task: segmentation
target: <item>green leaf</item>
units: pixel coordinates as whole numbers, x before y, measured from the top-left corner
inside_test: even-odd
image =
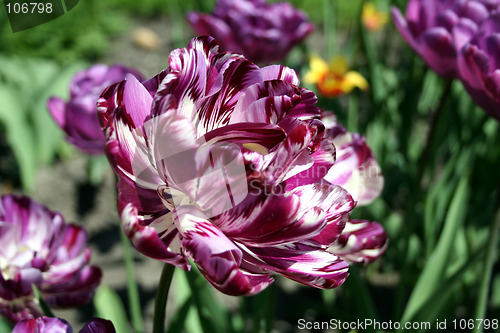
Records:
[[[11,332],[13,328],[9,321],[6,319],[2,317],[0,317],[0,332]]]
[[[34,189],[35,172],[37,164],[35,145],[35,139],[32,131],[29,126],[24,109],[20,103],[24,98],[19,92],[6,85],[0,84],[0,121],[5,126],[6,136],[8,142],[19,164],[22,183],[25,191],[30,192]]]
[[[32,287],[34,294],[37,299],[42,310],[45,316],[50,317],[55,317],[54,315],[43,299],[40,292],[36,286],[36,285],[33,284]]]
[[[175,333],[182,331],[182,329],[176,330],[172,327],[180,327],[181,321],[184,320],[182,328],[187,332],[192,333],[203,333],[203,329],[198,315],[196,306],[186,274],[176,274],[174,277],[173,285],[175,289],[175,299],[177,303],[176,305],[181,307],[176,312],[168,330],[168,332]],[[188,304],[190,304],[189,309],[186,314],[186,318],[183,318],[184,314],[182,312]]]
[[[184,302],[180,308],[176,311],[174,316],[166,333],[173,333],[182,332],[186,325],[187,319],[194,303],[193,300],[193,296],[189,296]],[[202,332],[201,329],[197,332]],[[190,329],[189,332],[193,332]]]
[[[121,300],[117,293],[107,286],[105,285],[100,285],[95,294],[94,299],[94,304],[96,311],[98,317],[110,320],[114,325],[117,332],[124,333],[131,332],[129,323],[128,322],[125,309]]]
[[[444,227],[436,247],[432,253],[423,270],[414,288],[402,317],[402,322],[410,322],[415,316],[424,306],[427,307],[428,300],[445,289],[450,287],[444,285],[444,277],[452,252],[457,231],[463,223],[465,219],[469,194],[469,189],[468,185],[469,179],[469,175],[462,177],[458,185],[450,206],[445,222]],[[427,309],[431,312],[432,309]]]
[[[214,297],[212,288],[202,276],[197,269],[193,266],[193,269],[189,272],[185,272],[197,309],[203,331],[207,333],[214,332],[229,332],[228,322],[229,316],[226,309],[220,305],[220,304]]]

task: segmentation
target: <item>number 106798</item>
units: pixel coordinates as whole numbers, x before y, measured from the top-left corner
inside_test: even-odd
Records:
[[[36,14],[34,13],[42,14],[46,13],[48,14],[52,13],[53,9],[52,7],[52,3],[48,2],[49,3],[37,2],[24,2],[20,3],[16,2],[14,3],[6,3],[7,14],[15,13],[13,14]]]

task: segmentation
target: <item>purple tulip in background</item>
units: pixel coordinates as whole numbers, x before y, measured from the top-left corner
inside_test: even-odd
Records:
[[[282,60],[295,45],[299,43],[314,30],[314,25],[308,21],[306,15],[301,11],[294,9],[291,4],[284,2],[269,4],[264,0],[219,0],[212,14],[196,13],[188,13],[187,19],[198,35],[209,35],[215,38],[220,44],[223,51],[241,53],[250,60],[257,63],[269,63]]]
[[[497,10],[492,13],[482,26],[479,32],[472,41],[464,46],[459,55],[458,60],[458,65],[460,78],[463,84],[475,103],[481,107],[491,116],[500,121],[500,11]]]
[[[83,151],[89,154],[104,154],[105,137],[100,129],[97,118],[96,107],[97,100],[103,89],[113,83],[123,80],[126,74],[131,73],[140,79],[140,74],[135,70],[119,65],[114,65],[110,66],[99,64],[77,73],[70,83],[70,98],[68,102],[56,97],[51,97],[48,102],[48,108],[56,123],[63,129],[66,134],[68,141]]]
[[[335,160],[335,148],[325,133],[314,93],[298,86],[299,81],[295,72],[289,68],[277,65],[260,68],[239,54],[219,53],[219,45],[210,37],[194,38],[186,48],[174,50],[169,57],[169,67],[153,78],[142,83],[130,74],[125,80],[111,86],[103,93],[98,103],[99,120],[107,137],[106,154],[119,179],[118,205],[124,231],[139,251],[148,256],[186,269],[190,268],[187,258],[192,259],[202,273],[218,290],[231,295],[256,294],[272,283],[271,273],[277,273],[304,284],[321,288],[334,288],[347,278],[348,265],[342,256],[328,250],[343,233],[350,212],[354,207],[354,200],[345,189],[322,180]],[[343,248],[342,252],[355,257],[359,251]],[[346,247],[356,245],[359,250],[367,247],[348,241]],[[384,244],[386,239],[376,238]]]
[[[407,5],[405,18],[397,8],[392,8],[392,15],[396,27],[406,41],[432,69],[441,76],[453,78],[458,76],[457,67],[457,57],[462,47],[472,40],[481,28],[482,24],[489,19],[490,15],[500,7],[500,0],[410,0]]]
[[[383,189],[384,181],[379,164],[375,159],[371,150],[367,144],[365,138],[357,133],[347,132],[345,128],[338,124],[335,115],[329,112],[323,113],[322,121],[325,125],[327,130],[326,137],[328,137],[336,147],[336,159],[335,163],[329,170],[324,179],[333,184],[341,186],[349,192],[358,205],[363,206],[369,204],[379,196]]]
[[[101,269],[89,265],[90,255],[90,248],[86,247],[87,235],[82,227],[71,224],[66,224],[60,214],[52,211],[27,197],[15,195],[4,195],[0,201],[0,266],[1,271],[0,282],[0,314],[14,322],[27,318],[41,316],[37,300],[34,295],[32,288],[32,283],[38,288],[48,306],[62,308],[72,307],[81,305],[90,300],[101,279]]]
[[[72,333],[73,331],[70,325],[65,320],[57,318],[52,318],[43,316],[43,317],[24,319],[18,322],[11,333]],[[111,321],[99,318],[94,318],[85,325],[79,332],[82,333],[117,333]]]

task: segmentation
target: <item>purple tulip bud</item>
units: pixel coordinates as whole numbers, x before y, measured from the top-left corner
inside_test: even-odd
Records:
[[[94,318],[85,325],[80,331],[80,333],[116,333],[114,326],[110,320],[107,320],[99,318]]]
[[[264,0],[219,0],[212,14],[194,13],[188,13],[187,19],[198,35],[210,35],[220,42],[223,51],[242,53],[253,62],[260,63],[269,63],[282,60],[295,45],[299,43],[314,30],[313,24],[308,22],[305,14],[301,11],[294,9],[291,4],[284,2],[269,4]]]
[[[77,73],[70,83],[70,98],[67,102],[60,98],[56,97],[51,97],[48,102],[48,108],[56,123],[63,129],[66,134],[68,141],[83,151],[89,154],[104,154],[105,138],[100,129],[97,119],[96,106],[97,100],[103,89],[111,84],[124,79],[125,75],[131,73],[141,80],[141,75],[135,70],[119,65],[115,65],[109,66],[100,64],[95,65],[88,69]]]

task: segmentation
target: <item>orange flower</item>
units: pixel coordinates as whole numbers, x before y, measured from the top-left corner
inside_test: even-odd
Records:
[[[367,90],[369,87],[368,83],[364,77],[359,73],[354,71],[348,71],[347,60],[343,57],[336,57],[331,60],[329,64],[327,63],[321,58],[317,56],[312,56],[310,62],[310,69],[306,74],[304,78],[305,82],[311,84],[315,84],[320,94],[326,97],[336,97],[351,92],[356,87],[362,90]]]
[[[362,21],[367,30],[374,31],[378,31],[388,22],[389,18],[388,13],[383,11],[378,11],[374,4],[371,2],[367,2],[363,4],[362,17]]]

